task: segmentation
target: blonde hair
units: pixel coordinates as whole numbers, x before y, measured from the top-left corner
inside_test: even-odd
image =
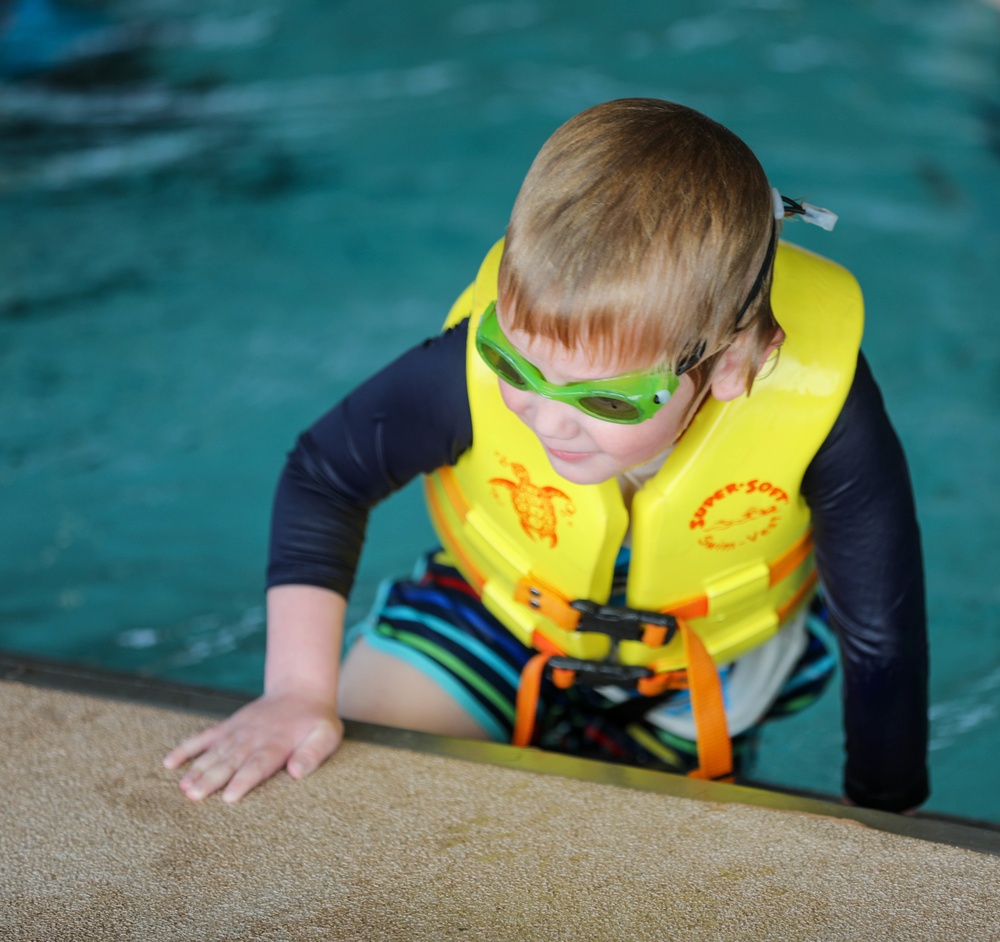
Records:
[[[761,165],[746,144],[722,125],[687,107],[662,100],[637,98],[612,101],[585,110],[558,128],[541,149],[524,180],[512,212],[499,277],[498,305],[511,326],[569,347],[586,346],[596,358],[631,368],[664,364],[673,368],[694,357],[700,361],[690,374],[702,386],[718,353],[731,343],[738,331],[750,335],[740,344],[748,392],[763,355],[778,328],[770,307],[771,245],[777,237],[770,186]],[[761,273],[759,289],[737,324],[737,316]]]

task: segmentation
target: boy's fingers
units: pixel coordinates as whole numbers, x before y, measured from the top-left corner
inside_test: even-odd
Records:
[[[324,721],[317,724],[295,749],[287,764],[287,769],[290,776],[295,779],[303,778],[311,773],[337,749],[343,737],[343,727],[341,723],[335,724]]]
[[[231,770],[224,768],[210,770],[193,780],[185,780],[180,783],[181,789],[187,798],[196,801],[202,800],[220,789],[230,778]]]
[[[202,753],[214,739],[217,734],[216,728],[213,727],[185,740],[164,758],[163,763],[166,768],[175,769],[190,759]]]
[[[314,720],[309,731],[292,751],[286,737],[290,730],[284,730],[280,736],[266,724],[247,723],[245,715],[242,723],[234,724],[228,721],[194,735],[172,750],[163,760],[164,767],[175,769],[193,759],[179,784],[182,792],[191,800],[199,801],[221,790],[223,802],[234,803],[243,798],[247,793],[285,766],[292,778],[298,779],[307,776],[337,749],[343,736],[343,725],[337,718]]]
[[[234,760],[232,757],[214,756],[210,753],[205,753],[180,782],[180,787],[187,797],[193,800],[200,800],[226,787],[243,768],[252,768],[257,761],[242,762]]]
[[[248,792],[273,775],[284,765],[284,757],[280,752],[272,750],[255,754],[238,769],[229,780],[221,796],[222,800],[227,803],[235,803],[244,797]]]

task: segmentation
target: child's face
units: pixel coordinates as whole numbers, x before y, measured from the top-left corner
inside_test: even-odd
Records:
[[[521,419],[540,441],[554,469],[565,479],[578,484],[597,484],[615,477],[625,471],[648,462],[668,448],[682,431],[694,396],[694,384],[688,376],[682,376],[679,386],[669,400],[648,420],[632,425],[618,424],[590,416],[568,403],[549,399],[530,391],[518,389],[500,380],[500,391],[505,405]],[[583,349],[571,349],[519,330],[508,330],[501,325],[507,338],[522,356],[539,369],[548,382],[558,385],[613,377],[651,364],[622,364],[596,361]]]

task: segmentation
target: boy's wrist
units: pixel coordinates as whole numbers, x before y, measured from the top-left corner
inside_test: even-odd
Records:
[[[336,703],[337,695],[336,677],[324,676],[311,676],[296,673],[271,677],[265,677],[264,696],[273,698],[286,697],[326,702],[332,705]]]

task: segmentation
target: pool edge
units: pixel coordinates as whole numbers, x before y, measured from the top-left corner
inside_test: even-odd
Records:
[[[675,775],[493,743],[465,740],[351,721],[346,722],[348,738],[373,744],[602,784],[607,784],[698,800],[729,803],[851,820],[888,833],[1000,856],[1000,824],[923,811],[907,816],[847,806],[833,796],[801,792],[762,782],[740,785],[699,781]],[[71,663],[0,651],[0,680],[19,682],[38,687],[127,701],[138,704],[211,715],[226,715],[252,699],[252,694],[208,688],[139,675],[127,674]]]

